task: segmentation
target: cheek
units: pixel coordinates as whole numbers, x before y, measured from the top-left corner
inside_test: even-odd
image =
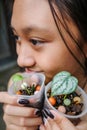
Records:
[[[49,51],[46,51],[42,54],[40,54],[39,58],[38,62],[39,60],[39,64],[40,66],[43,70],[44,71],[47,73],[55,73],[56,69],[58,69],[58,68],[60,65],[59,66],[60,62],[61,56],[58,56],[59,52],[58,54],[58,50],[57,53],[55,50],[55,53],[52,49],[52,51],[47,50]]]
[[[40,60],[39,64],[41,68],[42,68],[44,72],[50,75],[53,75],[59,72],[60,71],[64,70],[71,71],[73,67],[76,63],[75,59],[74,59],[70,53],[69,54],[68,50],[64,49],[66,50],[62,49],[63,50],[58,49],[60,50],[56,49],[58,50],[54,49],[56,50],[50,52],[50,50],[48,54],[46,52],[42,55],[40,55],[40,58],[39,62]]]

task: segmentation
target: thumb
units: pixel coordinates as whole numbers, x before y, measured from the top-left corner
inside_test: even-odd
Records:
[[[5,103],[10,104],[17,105],[17,97],[16,96],[12,96],[10,95],[6,92],[0,92],[0,103]]]
[[[76,128],[70,120],[65,117],[61,114],[53,110],[51,110],[52,114],[54,115],[54,119],[57,124],[59,125],[62,130],[68,130],[68,129],[72,130],[76,130]]]

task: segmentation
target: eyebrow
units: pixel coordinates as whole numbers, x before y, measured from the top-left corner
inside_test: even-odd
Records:
[[[51,31],[45,28],[35,27],[37,26],[30,26],[32,27],[23,28],[22,31],[23,32],[26,34],[33,33],[34,32],[47,33],[51,33]]]
[[[28,35],[34,33],[42,34],[43,36],[43,34],[47,36],[51,35],[52,37],[53,32],[52,34],[52,30],[42,27],[38,27],[33,25],[33,26],[22,28],[21,30],[23,34]],[[16,29],[12,26],[11,25],[11,29],[15,32],[17,33]]]

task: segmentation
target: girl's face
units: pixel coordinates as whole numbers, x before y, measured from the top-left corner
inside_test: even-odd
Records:
[[[78,69],[79,71],[79,66],[78,64],[68,50],[65,45],[61,37],[60,36],[56,26],[52,15],[50,9],[49,5],[47,1],[48,0],[15,0],[14,6],[13,8],[13,12],[11,24],[14,32],[14,34],[18,36],[16,44],[17,46],[18,62],[19,66],[24,67],[27,72],[41,72],[45,74],[46,78],[46,83],[50,81],[54,75],[60,71],[65,70],[70,72],[77,76],[78,76],[77,71]],[[80,58],[80,55],[74,44],[68,35],[63,29],[62,31],[64,36],[67,42],[67,43],[75,54],[76,56]],[[74,25],[70,22],[69,23],[70,29],[73,31],[76,36],[78,36],[78,33]]]

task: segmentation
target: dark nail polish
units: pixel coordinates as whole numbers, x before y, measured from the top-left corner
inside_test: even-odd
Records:
[[[48,116],[44,110],[42,110],[42,116],[47,119],[48,117]]]
[[[26,105],[29,104],[29,100],[25,99],[21,99],[17,102],[20,104]]]
[[[41,111],[39,110],[38,109],[35,113],[35,115],[40,116],[41,116]]]
[[[44,109],[45,113],[52,119],[54,119],[54,115],[51,113],[49,109]]]

